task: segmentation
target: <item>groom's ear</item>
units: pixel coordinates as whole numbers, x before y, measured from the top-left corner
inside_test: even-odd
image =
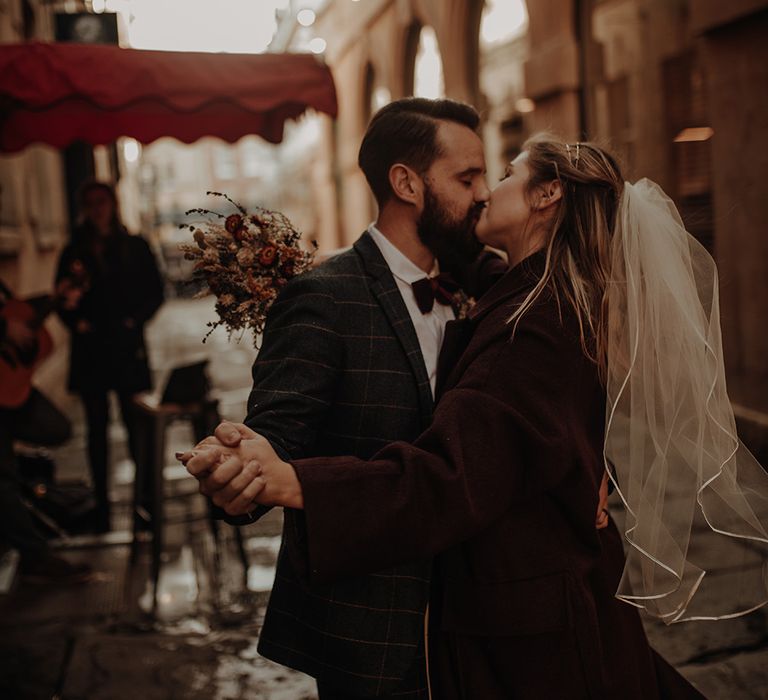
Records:
[[[389,180],[394,196],[401,201],[417,206],[421,206],[423,201],[423,184],[421,178],[417,176],[413,170],[404,164],[396,163],[391,166],[389,172]]]

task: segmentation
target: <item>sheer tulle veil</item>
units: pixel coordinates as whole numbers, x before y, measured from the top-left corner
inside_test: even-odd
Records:
[[[748,613],[768,602],[768,475],[737,437],[734,416],[726,390],[719,315],[717,271],[712,257],[686,230],[673,203],[656,184],[646,179],[635,184],[625,183],[612,242],[611,276],[608,284],[607,397],[605,460],[616,488],[626,508],[625,545],[627,560],[617,596],[668,623],[694,619],[719,619]]]

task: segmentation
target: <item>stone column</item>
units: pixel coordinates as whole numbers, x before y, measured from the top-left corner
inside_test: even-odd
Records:
[[[427,4],[428,13],[437,34],[443,66],[446,97],[470,103],[477,107],[482,107],[479,86],[479,30],[484,0],[450,0],[439,2],[433,2]]]
[[[580,79],[579,72],[580,58],[577,37],[575,0],[537,0],[527,3],[529,23],[530,56],[525,66],[526,93],[536,104],[536,110],[529,115],[532,131],[547,130],[552,131],[566,139],[575,140],[580,136]]]

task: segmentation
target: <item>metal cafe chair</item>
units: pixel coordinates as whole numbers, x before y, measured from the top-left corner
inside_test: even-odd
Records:
[[[166,430],[175,422],[185,420],[191,423],[196,442],[211,434],[219,422],[218,399],[211,395],[206,372],[207,360],[189,365],[173,368],[160,398],[148,391],[134,396],[134,406],[144,426],[145,443],[142,447],[141,465],[137,464],[133,502],[133,534],[130,561],[135,562],[140,540],[139,531],[147,525],[151,536],[151,573],[153,589],[153,613],[157,610],[158,589],[165,535],[165,526],[172,523],[165,515],[165,502],[171,499],[197,496],[197,491],[178,495],[166,494],[165,460],[166,456]],[[213,504],[207,501],[207,517],[214,541],[217,562],[219,559],[219,522],[214,516]],[[247,576],[248,562],[240,529],[235,527],[235,536],[238,552],[244,571],[244,581]],[[188,518],[172,522],[189,522]]]

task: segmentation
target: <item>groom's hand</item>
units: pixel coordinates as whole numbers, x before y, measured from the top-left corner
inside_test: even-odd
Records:
[[[265,481],[262,477],[262,469],[259,461],[249,458],[248,440],[242,440],[236,449],[218,447],[215,443],[200,444],[192,451],[179,456],[186,467],[188,472],[198,480],[200,493],[210,498],[214,504],[222,508],[228,515],[241,515],[250,513],[257,503],[256,499],[264,489]]]
[[[241,440],[234,456],[227,458],[221,467],[216,467],[211,476],[206,478],[201,486],[201,490],[216,489],[211,496],[214,502],[221,507],[230,515],[243,515],[252,511],[255,504],[274,505],[295,508],[303,508],[303,496],[297,476],[291,464],[281,460],[268,440],[260,435],[256,434],[253,438]],[[230,479],[228,473],[219,477],[219,470],[225,466],[234,470],[241,469],[240,473]],[[228,481],[224,487],[217,488],[222,481]]]
[[[196,445],[194,449],[199,449],[204,446],[209,447],[225,447],[236,448],[242,439],[251,439],[258,434],[243,423],[234,423],[227,421],[223,421],[216,428],[213,435],[205,438]],[[192,450],[184,453],[177,453],[176,457],[185,463],[192,456]]]
[[[242,439],[252,439],[258,434],[243,423],[234,423],[227,421],[223,421],[216,428],[213,435],[206,438],[196,445],[196,449],[204,445],[237,448]],[[183,457],[179,457],[183,460]]]
[[[251,439],[259,435],[243,423],[234,423],[227,421],[223,421],[217,427],[214,432],[214,437],[223,445],[229,447],[237,447],[242,439]]]
[[[291,465],[280,460],[268,440],[240,424],[222,423],[215,433],[222,439],[210,437],[198,444],[195,449],[177,456],[185,465],[190,474],[198,480],[200,491],[230,515],[243,515],[252,511],[256,503],[302,508],[303,501],[299,482]],[[235,447],[226,447],[221,444],[224,439]]]
[[[252,439],[258,434],[243,424],[224,421],[216,427],[213,436],[206,437],[191,450],[182,453],[177,452],[176,457],[187,468],[191,475],[200,480],[209,476],[215,466],[231,454],[231,450],[222,448],[237,448],[242,439]]]
[[[196,445],[194,449],[183,453],[177,453],[176,457],[184,464],[190,474],[198,480],[200,492],[211,498],[216,505],[220,505],[225,495],[216,496],[217,492],[229,486],[234,481],[234,485],[230,490],[236,488],[241,491],[258,476],[259,470],[257,465],[245,462],[236,454],[242,439],[251,439],[259,435],[245,425],[224,421],[214,430],[214,435],[206,438]]]

